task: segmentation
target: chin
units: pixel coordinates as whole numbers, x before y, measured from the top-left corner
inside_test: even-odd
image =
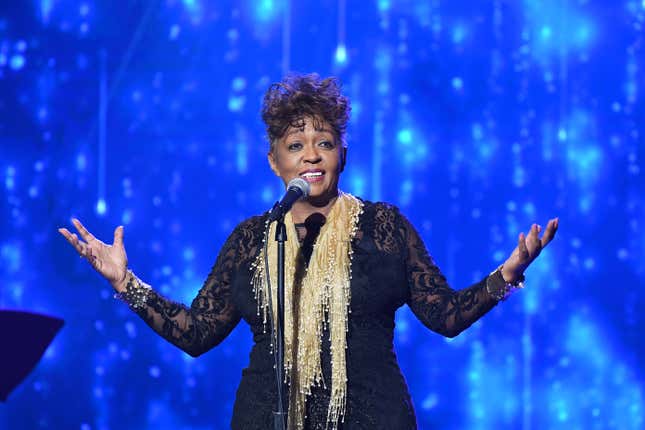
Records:
[[[315,202],[319,202],[325,200],[330,200],[339,195],[337,191],[328,190],[324,190],[318,191],[312,189],[307,199],[308,201]]]

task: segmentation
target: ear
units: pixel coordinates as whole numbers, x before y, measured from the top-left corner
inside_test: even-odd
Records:
[[[341,147],[340,158],[341,156],[340,165],[340,172],[343,172],[345,167],[347,156],[347,147],[343,146]]]
[[[270,150],[267,155],[267,158],[271,169],[276,176],[280,177],[279,171],[277,167],[277,162],[276,164],[275,156],[272,150]]]

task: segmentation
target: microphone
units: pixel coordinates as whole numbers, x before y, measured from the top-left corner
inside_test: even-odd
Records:
[[[291,208],[295,202],[302,198],[306,198],[309,194],[310,190],[310,184],[301,178],[293,178],[287,185],[287,191],[281,200],[275,204],[269,216],[269,223],[277,220],[285,215]]]

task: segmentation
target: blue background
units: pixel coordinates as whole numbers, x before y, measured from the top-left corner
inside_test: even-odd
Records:
[[[645,1],[329,1],[251,1],[151,0],[105,1],[39,0],[1,3],[0,21],[0,307],[46,313],[65,318],[66,324],[37,367],[0,408],[0,427],[10,429],[228,429],[236,389],[252,343],[248,327],[242,322],[221,346],[195,360],[159,338],[123,304],[113,300],[111,287],[86,264],[55,230],[78,216],[96,236],[111,243],[114,226],[123,224],[131,269],[171,299],[189,303],[202,283],[225,238],[240,220],[268,209],[283,189],[266,163],[267,143],[258,111],[264,90],[290,70],[340,76],[354,107],[348,132],[349,162],[341,181],[342,188],[370,200],[383,200],[398,205],[420,231],[430,251],[454,288],[464,288],[489,273],[513,251],[519,232],[559,215],[559,235],[526,272],[527,286],[454,340],[446,339],[423,328],[406,306],[397,313],[396,352],[412,393],[420,428],[635,429],[644,427],[643,355],[645,256],[644,154]]]

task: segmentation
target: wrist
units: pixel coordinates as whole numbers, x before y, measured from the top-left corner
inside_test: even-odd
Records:
[[[502,264],[498,269],[506,283],[516,285],[521,282],[523,282],[525,278],[523,274],[522,273],[518,274],[516,274],[508,270],[504,271],[504,265]]]
[[[111,285],[116,292],[119,293],[124,293],[126,290],[129,279],[129,275],[132,273],[130,270],[126,269],[121,279],[113,282],[111,282]]]
[[[151,293],[151,287],[140,280],[135,274],[128,270],[125,279],[125,283],[122,291],[117,291],[114,296],[117,299],[124,301],[134,310],[140,310],[145,308],[149,297]]]
[[[509,282],[503,277],[502,270],[503,265],[499,267],[489,274],[486,280],[486,290],[491,297],[498,301],[506,300],[513,292],[524,287],[524,276],[522,275],[513,282]]]

